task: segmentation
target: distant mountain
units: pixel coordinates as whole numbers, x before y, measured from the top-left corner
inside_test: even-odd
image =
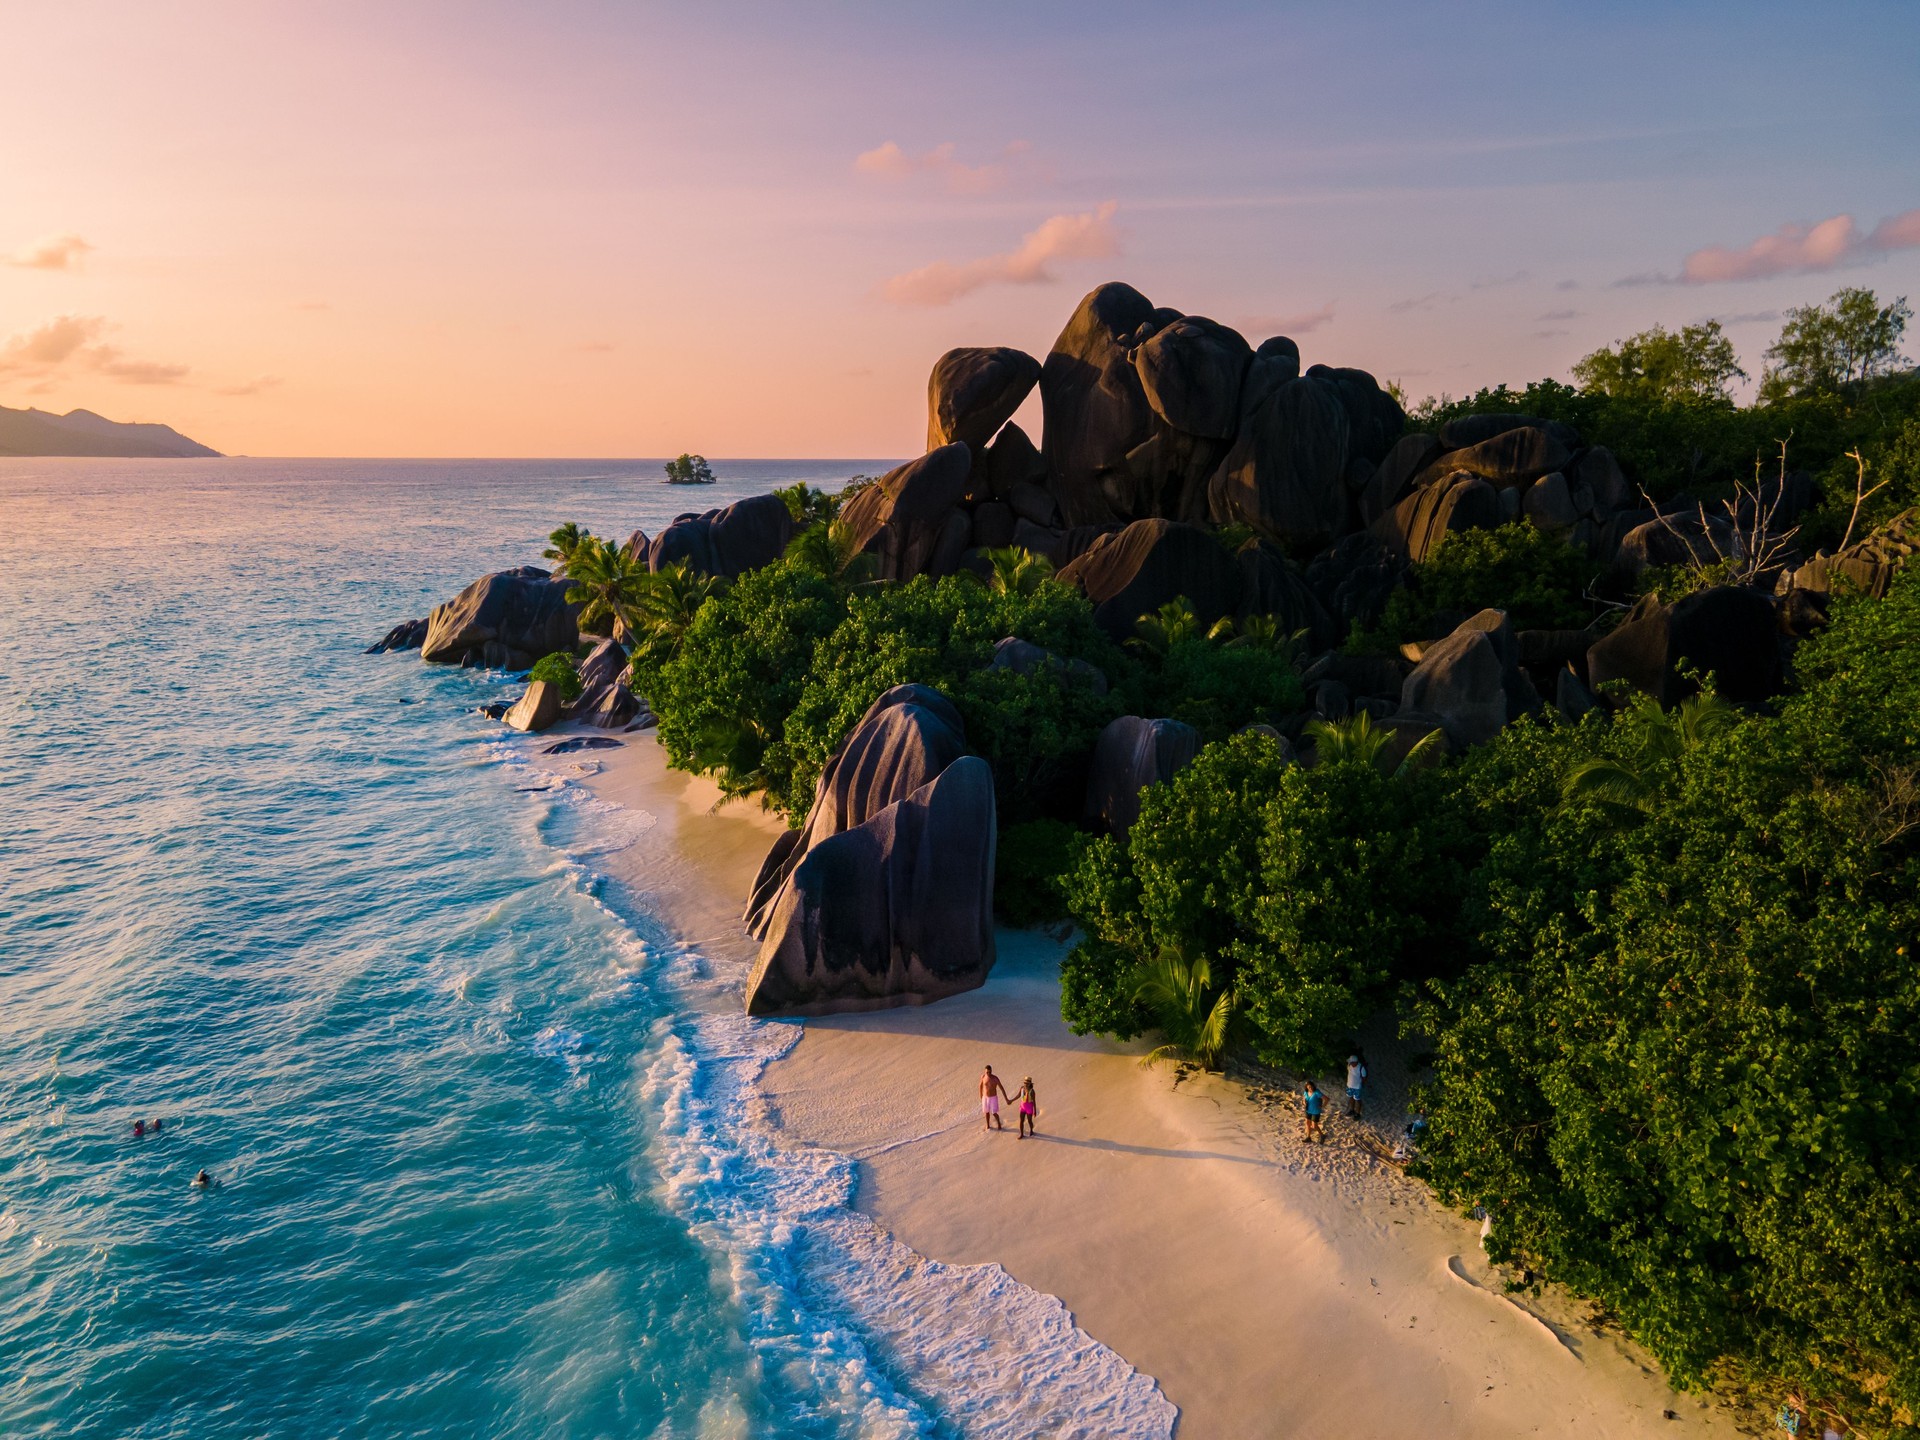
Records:
[[[82,408],[60,415],[35,409],[15,410],[0,405],[0,456],[79,456],[145,458],[218,457],[221,453],[194,441],[163,424],[114,422]]]

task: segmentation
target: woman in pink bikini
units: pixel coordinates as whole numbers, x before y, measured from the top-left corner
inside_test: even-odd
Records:
[[[1030,1133],[1037,1136],[1037,1098],[1032,1076],[1024,1078],[1017,1095],[1017,1104],[1019,1131],[1018,1138],[1023,1139]]]

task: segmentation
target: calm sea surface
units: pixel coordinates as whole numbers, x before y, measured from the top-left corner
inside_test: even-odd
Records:
[[[361,654],[369,642],[490,570],[536,560],[545,532],[566,519],[614,536],[797,479],[832,485],[885,462],[733,462],[701,491],[659,485],[659,462],[0,461],[0,815],[0,1434],[8,1436],[883,1436],[1166,1435],[1172,1414],[1150,1382],[1075,1330],[1063,1307],[990,1267],[931,1266],[849,1211],[852,1165],[824,1152],[782,1153],[757,1119],[754,1078],[795,1029],[745,1020],[690,949],[605,893],[591,856],[649,817],[607,808],[530,762],[529,747],[471,710],[513,690],[509,677]],[[159,1117],[162,1133],[136,1140],[132,1121]],[[203,1166],[219,1187],[189,1188]]]

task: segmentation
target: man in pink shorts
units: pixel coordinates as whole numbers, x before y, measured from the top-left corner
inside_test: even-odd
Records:
[[[987,1065],[979,1081],[979,1091],[983,1116],[983,1128],[1004,1130],[1004,1125],[1000,1118],[1000,1107],[1002,1099],[1011,1102],[1012,1096],[1005,1090],[1001,1079]]]

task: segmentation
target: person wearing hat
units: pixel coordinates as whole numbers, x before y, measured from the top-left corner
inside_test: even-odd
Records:
[[[1356,1118],[1362,1116],[1362,1091],[1367,1070],[1358,1052],[1357,1052],[1348,1056],[1346,1086],[1348,1110],[1349,1115]]]

